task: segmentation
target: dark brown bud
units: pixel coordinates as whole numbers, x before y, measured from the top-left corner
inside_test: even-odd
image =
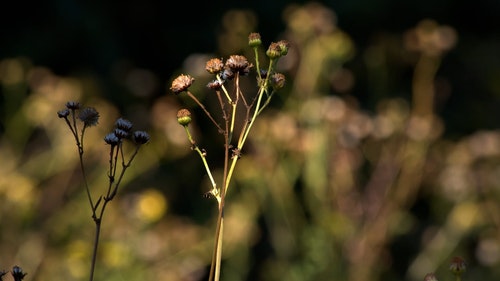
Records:
[[[278,90],[284,87],[285,81],[286,80],[284,75],[280,73],[274,73],[271,77],[271,83],[274,89],[277,90]]]

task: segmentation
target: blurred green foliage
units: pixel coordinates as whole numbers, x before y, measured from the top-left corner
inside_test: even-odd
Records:
[[[0,58],[1,107],[0,166],[0,271],[19,264],[28,274],[24,280],[87,280],[92,242],[93,224],[78,165],[78,155],[72,137],[56,114],[71,99],[96,108],[101,116],[98,126],[87,132],[85,157],[92,187],[107,186],[107,149],[103,139],[118,116],[149,132],[152,140],[143,148],[124,178],[123,188],[105,214],[96,280],[204,280],[210,263],[216,208],[203,194],[211,188],[197,156],[192,152],[175,115],[183,103],[165,89],[178,72],[188,73],[197,79],[193,87],[210,104],[204,69],[206,59],[251,51],[246,46],[248,33],[258,31],[266,38],[290,40],[292,49],[278,67],[287,75],[286,87],[257,121],[235,175],[235,185],[227,201],[223,280],[350,280],[422,280],[427,273],[435,272],[439,280],[452,280],[447,266],[453,256],[462,255],[469,264],[463,280],[493,280],[500,275],[500,240],[499,193],[500,135],[498,131],[498,65],[494,54],[499,41],[492,37],[480,41],[463,26],[449,25],[445,22],[415,12],[401,23],[385,31],[378,25],[368,26],[376,13],[388,15],[387,5],[339,4],[340,14],[330,5],[309,2],[269,7],[272,19],[260,8],[258,13],[245,7],[224,7],[207,18],[218,23],[214,33],[192,32],[184,35],[183,24],[200,27],[195,14],[181,23],[168,20],[164,23],[147,20],[151,14],[164,13],[167,19],[174,10],[156,11],[145,4],[138,4],[136,17],[127,19],[131,24],[143,21],[166,29],[161,33],[132,29],[137,46],[123,46],[109,35],[115,24],[104,16],[84,13],[73,4],[61,4],[55,13],[75,21],[92,18],[80,27],[92,30],[104,25],[100,39],[110,49],[75,49],[42,58],[40,49],[33,57],[6,55]],[[194,119],[198,139],[207,150],[209,160],[217,164],[217,135],[199,113]],[[173,48],[160,50],[140,45],[156,36]],[[128,61],[134,50],[144,55],[144,60]],[[84,60],[98,60],[103,68],[92,69]],[[66,41],[71,50],[79,41],[70,36]],[[46,40],[58,40],[48,29],[37,36],[51,35]],[[159,60],[157,65],[144,63],[149,56]],[[126,10],[136,6],[128,2],[116,8]],[[350,11],[359,11],[358,18],[346,18]],[[79,61],[76,68],[68,71],[68,62]],[[14,47],[26,48],[29,37]],[[453,4],[443,5],[436,10],[454,9]],[[400,17],[383,19],[387,26]],[[41,31],[49,23],[32,28]],[[470,17],[480,6],[473,5]],[[3,54],[15,53],[13,46]],[[3,41],[17,34],[7,33]],[[102,70],[112,64],[112,71]]]

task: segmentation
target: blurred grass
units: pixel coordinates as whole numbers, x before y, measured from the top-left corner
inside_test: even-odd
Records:
[[[431,20],[422,21],[406,33],[376,39],[367,49],[358,49],[348,34],[338,26],[335,12],[321,4],[289,5],[282,15],[287,27],[281,36],[293,43],[290,52],[278,67],[287,74],[287,89],[257,121],[248,146],[235,173],[235,187],[228,197],[222,280],[350,280],[421,280],[428,272],[436,272],[440,280],[449,280],[448,263],[453,256],[461,254],[469,264],[464,280],[492,280],[500,274],[499,190],[500,136],[497,130],[478,129],[467,135],[451,139],[444,134],[447,125],[437,110],[443,97],[450,94],[446,78],[437,74],[439,67],[446,65],[446,53],[453,45],[453,27],[442,26]],[[204,280],[211,259],[215,205],[201,195],[210,188],[202,169],[174,115],[180,107],[179,101],[167,93],[150,104],[138,103],[120,109],[104,95],[94,77],[60,76],[43,66],[33,65],[28,58],[1,58],[0,64],[2,131],[0,138],[0,269],[20,265],[28,274],[25,280],[86,280],[88,272],[93,227],[78,167],[76,146],[56,113],[69,100],[77,100],[86,105],[95,107],[101,114],[99,125],[88,131],[86,159],[94,192],[106,185],[107,152],[103,139],[117,117],[123,116],[151,134],[151,141],[140,153],[125,178],[123,188],[104,217],[103,238],[96,280]],[[221,57],[246,50],[246,36],[258,26],[252,12],[232,10],[227,12],[219,37]],[[402,68],[413,73],[404,93],[381,93],[369,109],[352,93],[361,78],[366,77],[375,94],[391,89]],[[197,72],[196,83],[202,92],[207,77],[200,73],[209,54],[192,54],[179,72]],[[202,118],[195,118],[197,134],[210,155],[216,155],[214,134]],[[142,69],[135,69],[143,79],[130,80],[131,91],[154,81],[154,74]],[[363,57],[363,76],[348,64],[355,58]]]

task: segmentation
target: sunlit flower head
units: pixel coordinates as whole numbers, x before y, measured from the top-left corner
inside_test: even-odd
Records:
[[[231,55],[226,62],[226,67],[230,69],[232,72],[236,73],[245,74],[249,72],[249,70],[253,65],[249,62],[245,56],[239,55]]]
[[[189,75],[180,74],[177,78],[174,79],[170,88],[171,90],[174,94],[178,94],[184,91],[185,91],[191,86],[195,79]]]
[[[218,58],[213,58],[206,62],[206,69],[209,73],[214,74],[216,74],[222,71],[224,67],[224,64],[222,60]]]

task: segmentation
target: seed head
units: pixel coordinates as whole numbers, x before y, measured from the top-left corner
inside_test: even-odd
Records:
[[[239,55],[231,55],[227,61],[226,62],[226,67],[230,69],[231,71],[235,73],[237,72],[244,75],[248,73],[250,68],[253,66],[247,59],[245,56]]]
[[[116,137],[120,139],[124,139],[128,137],[129,133],[126,131],[121,129],[115,128],[113,132]]]
[[[150,137],[148,133],[144,131],[135,131],[133,135],[133,141],[137,144],[141,145],[147,143],[150,139]]]
[[[185,91],[191,86],[195,79],[190,76],[191,75],[186,75],[182,74],[173,80],[170,90],[175,94],[178,94],[184,91]]]
[[[129,132],[131,129],[133,125],[130,121],[122,118],[120,118],[116,120],[115,125],[116,128],[123,130],[127,132]]]
[[[69,109],[65,109],[58,111],[57,114],[59,118],[66,118],[69,114],[70,113]]]
[[[259,33],[250,33],[249,38],[248,36],[249,42],[249,46],[253,48],[256,47],[260,46],[262,44],[261,37]]]
[[[120,143],[120,139],[114,134],[116,133],[108,133],[104,138],[104,140],[106,143],[107,144],[114,146],[119,144]]]
[[[69,109],[75,110],[80,109],[81,106],[79,102],[73,101],[69,101],[66,103],[66,107]]]
[[[286,80],[284,75],[280,73],[274,73],[271,77],[271,83],[274,89],[277,90],[283,88],[284,84],[285,84],[285,80]]]
[[[191,121],[191,114],[189,110],[187,109],[180,109],[177,113],[177,119],[179,124],[183,126],[187,126]]]
[[[80,111],[79,115],[79,119],[83,122],[86,127],[89,127],[94,126],[98,124],[99,117],[100,117],[98,112],[95,108],[91,107],[87,107]]]
[[[222,60],[218,58],[213,58],[206,62],[206,69],[209,73],[214,74],[216,74],[222,71],[224,67],[224,64]]]

